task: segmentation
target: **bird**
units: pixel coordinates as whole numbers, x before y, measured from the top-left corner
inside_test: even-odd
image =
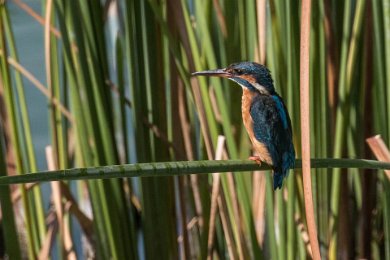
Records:
[[[248,159],[256,161],[260,166],[262,161],[272,167],[273,173],[273,189],[282,188],[284,178],[288,175],[288,170],[294,168],[295,162],[295,151],[293,143],[293,137],[290,117],[284,102],[280,95],[276,92],[271,74],[266,66],[253,62],[240,62],[234,63],[225,68],[212,70],[200,71],[192,73],[192,76],[210,76],[228,78],[242,87],[242,103],[241,107],[243,122],[257,156],[252,156]]]

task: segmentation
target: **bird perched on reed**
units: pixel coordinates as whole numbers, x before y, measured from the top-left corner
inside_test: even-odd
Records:
[[[239,84],[243,88],[242,103],[242,112],[243,122],[257,155],[249,158],[260,164],[262,161],[272,166],[274,174],[273,179],[273,185],[274,189],[282,187],[283,179],[288,175],[288,170],[294,167],[295,159],[295,152],[292,140],[292,134],[291,121],[285,105],[282,99],[275,90],[270,72],[265,66],[254,62],[241,62],[229,65],[228,68],[196,72],[191,75],[197,76],[214,76],[227,78]]]

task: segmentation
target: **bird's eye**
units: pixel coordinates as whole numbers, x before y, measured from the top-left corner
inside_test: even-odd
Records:
[[[243,70],[239,69],[235,69],[235,71],[234,69],[235,73],[240,75],[243,74]]]

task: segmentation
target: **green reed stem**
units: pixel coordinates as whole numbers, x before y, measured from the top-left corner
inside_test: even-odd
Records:
[[[166,162],[146,163],[117,165],[70,169],[51,171],[47,171],[21,175],[13,176],[0,177],[0,185],[5,185],[23,183],[68,180],[82,180],[105,179],[116,178],[139,177],[152,177],[198,174],[219,172],[242,171],[269,170],[271,167],[264,163],[260,166],[255,162],[248,160],[230,160],[210,161],[206,160],[204,161],[188,161]],[[311,159],[311,168],[347,168],[374,169],[381,170],[390,169],[390,163],[381,162],[373,160],[357,159]],[[295,165],[296,169],[301,168],[301,160],[297,159]]]

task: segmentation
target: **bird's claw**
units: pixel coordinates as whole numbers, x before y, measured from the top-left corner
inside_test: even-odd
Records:
[[[251,156],[247,159],[254,161],[260,166],[262,163],[262,162],[259,156]]]

